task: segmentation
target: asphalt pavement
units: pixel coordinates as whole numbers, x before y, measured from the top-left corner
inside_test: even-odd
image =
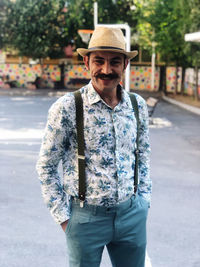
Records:
[[[199,240],[200,234],[200,174],[200,116],[194,114],[176,106],[163,101],[157,104],[153,117],[155,121],[155,125],[151,125],[150,133],[152,148],[151,167],[151,175],[153,183],[152,206],[150,212],[148,227],[149,252],[152,262],[153,267],[200,267],[200,244]]]
[[[57,98],[56,96],[34,95],[1,95],[0,100],[0,157],[1,167],[0,180],[1,184],[0,191],[0,267],[67,267],[66,244],[65,235],[60,227],[55,224],[43,202],[35,168],[48,109]],[[148,229],[148,251],[153,267],[200,267],[200,244],[199,240],[200,234],[200,193],[200,163],[200,116],[194,114],[181,108],[164,101],[160,100],[155,109],[150,129],[150,135],[152,147],[151,166],[151,174],[153,182],[153,189],[152,204],[149,212]],[[111,266],[106,250],[100,267],[107,267]]]

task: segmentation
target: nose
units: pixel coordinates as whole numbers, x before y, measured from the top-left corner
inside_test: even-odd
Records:
[[[103,66],[102,67],[102,72],[105,74],[110,74],[111,72],[111,67],[110,62],[106,61],[105,61]]]

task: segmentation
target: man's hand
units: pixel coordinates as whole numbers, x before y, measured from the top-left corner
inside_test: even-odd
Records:
[[[64,222],[61,224],[61,226],[62,228],[65,233],[66,227],[67,229],[68,220]]]

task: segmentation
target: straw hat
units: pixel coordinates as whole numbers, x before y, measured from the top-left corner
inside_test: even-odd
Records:
[[[79,48],[78,47],[77,52],[83,57],[89,53],[91,52],[100,51],[107,51],[121,53],[127,56],[128,59],[131,59],[135,57],[138,53],[136,50],[128,52],[124,49],[126,49],[125,39],[122,31],[118,28],[111,28],[99,26],[94,31],[90,40],[89,44],[88,49],[83,48]]]

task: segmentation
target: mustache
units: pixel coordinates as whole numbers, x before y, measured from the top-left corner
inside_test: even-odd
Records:
[[[114,79],[119,78],[119,75],[115,73],[107,74],[102,74],[100,73],[95,75],[96,78],[105,79]]]

